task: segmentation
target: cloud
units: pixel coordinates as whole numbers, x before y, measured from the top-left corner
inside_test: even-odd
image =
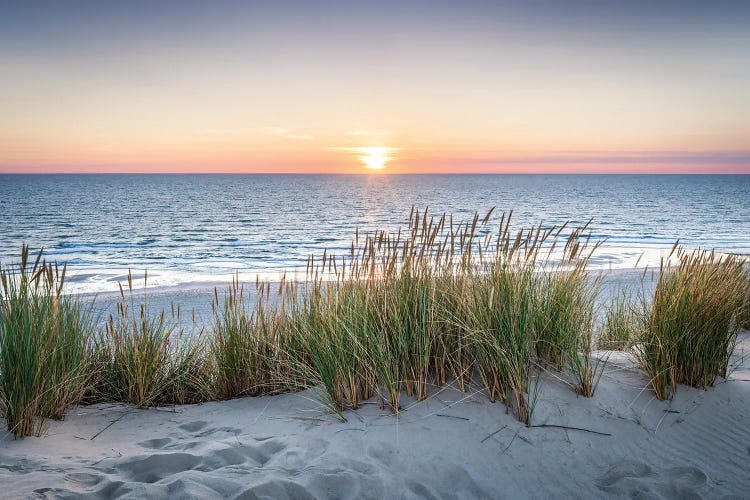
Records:
[[[302,140],[314,140],[314,136],[305,134],[296,133],[294,130],[282,127],[274,126],[272,127],[268,127],[264,129],[265,133],[276,136],[289,139]]]
[[[750,150],[737,150],[735,151],[653,151],[631,152],[618,151],[596,152],[563,152],[539,155],[495,156],[481,156],[450,158],[443,157],[439,160],[468,164],[484,165],[537,164],[544,165],[559,164],[642,164],[681,165],[712,165],[743,166],[750,165]]]
[[[367,130],[352,130],[354,131],[350,131],[346,134],[353,136],[366,136],[383,135],[379,132]]]
[[[400,148],[391,147],[385,146],[378,146],[374,147],[331,147],[326,149],[333,151],[338,151],[356,155],[366,154],[371,155],[389,155],[394,153],[400,151]]]

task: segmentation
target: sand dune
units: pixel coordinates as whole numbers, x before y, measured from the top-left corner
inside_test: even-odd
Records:
[[[672,402],[658,402],[647,389],[645,376],[621,353],[612,354],[594,399],[581,398],[550,374],[544,377],[533,423],[542,427],[524,427],[500,404],[491,404],[477,387],[464,394],[452,388],[433,392],[429,400],[418,404],[405,398],[405,409],[398,417],[379,409],[376,402],[346,413],[347,422],[340,422],[320,405],[313,390],[273,397],[249,398],[184,407],[141,410],[122,405],[96,405],[72,410],[65,422],[51,422],[45,436],[15,441],[8,434],[0,440],[0,480],[3,498],[43,497],[136,498],[367,498],[400,497],[439,498],[742,498],[750,489],[750,364],[742,355],[750,351],[750,334],[742,334],[734,360],[737,367],[728,380],[707,391],[680,387]]]

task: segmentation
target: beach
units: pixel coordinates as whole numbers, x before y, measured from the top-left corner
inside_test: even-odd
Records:
[[[188,334],[198,331],[203,327],[209,327],[214,318],[214,312],[212,304],[217,296],[222,301],[230,287],[230,280],[189,281],[170,286],[148,286],[144,288],[141,283],[135,282],[133,297],[136,303],[145,302],[152,312],[167,311],[174,323]],[[635,293],[641,291],[647,295],[652,294],[656,281],[658,268],[645,271],[641,268],[623,268],[610,270],[595,270],[590,273],[592,279],[600,278],[600,287],[597,296],[598,305],[602,308],[620,291],[629,290]],[[93,304],[93,315],[99,323],[106,322],[111,314],[116,314],[117,302],[121,300],[120,292],[114,287],[110,286],[110,291],[106,292],[78,294],[88,303]],[[257,300],[257,289],[255,281],[241,282],[245,301],[252,306]],[[278,289],[279,281],[270,282],[271,294]],[[178,304],[180,309],[180,317],[176,318]],[[175,314],[173,319],[171,313],[174,308]]]
[[[346,422],[339,421],[320,404],[315,388],[299,393],[154,409],[138,409],[125,405],[104,404],[74,408],[63,422],[51,422],[43,437],[15,440],[7,433],[0,442],[0,478],[4,498],[52,497],[59,498],[460,498],[743,498],[750,487],[747,465],[750,439],[750,365],[745,355],[750,350],[750,333],[741,334],[728,379],[707,390],[679,387],[672,402],[659,402],[647,388],[647,377],[622,353],[594,353],[609,360],[594,398],[580,398],[553,376],[545,375],[530,428],[521,423],[499,403],[491,404],[477,385],[462,393],[450,385],[431,392],[425,401],[404,400],[404,409],[397,416],[380,409],[374,399],[356,411],[345,411]]]
[[[744,259],[680,249],[662,272],[641,268],[585,271],[591,255],[577,229],[567,237],[563,257],[536,257],[545,241],[533,229],[514,238],[501,224],[496,252],[480,273],[475,263],[440,268],[443,243],[421,258],[421,245],[379,244],[370,237],[330,283],[316,279],[329,263],[323,258],[304,283],[203,281],[165,287],[138,287],[138,278],[128,276],[121,292],[60,296],[62,278],[50,267],[42,274],[28,267],[15,289],[12,275],[3,275],[9,300],[3,313],[14,336],[5,335],[7,387],[15,388],[12,354],[40,346],[27,366],[48,358],[64,371],[65,359],[54,353],[67,351],[81,359],[60,379],[37,377],[32,394],[42,399],[32,415],[48,415],[45,420],[8,412],[24,425],[0,436],[0,479],[6,498],[741,498],[750,486],[744,459],[750,442],[750,331],[735,336],[747,303],[748,277]],[[16,343],[28,329],[8,305],[49,323],[53,348],[33,334],[27,344]],[[420,230],[419,212],[410,223],[410,243],[441,241],[442,220]],[[667,358],[688,343],[705,338],[719,349],[710,355]],[[87,314],[95,329],[69,322],[74,345],[56,325],[67,317]],[[41,295],[27,295],[33,276],[46,276]],[[82,391],[63,393],[58,414],[51,394],[69,385]],[[659,379],[665,367],[680,374],[681,379]],[[471,242],[474,229],[459,230],[460,241]],[[471,243],[461,244],[455,255],[470,255]],[[82,342],[89,343],[86,352],[69,350]],[[729,287],[722,304],[717,286]],[[735,346],[725,361],[721,346]],[[687,321],[682,330],[672,328],[673,321]]]
[[[742,332],[731,360],[729,377],[706,390],[680,386],[670,401],[660,401],[653,394],[647,377],[629,353],[617,351],[593,351],[592,358],[606,363],[593,398],[580,397],[553,371],[542,371],[530,427],[519,421],[503,403],[491,403],[480,380],[475,379],[462,393],[453,380],[441,387],[429,386],[424,402],[403,394],[399,414],[380,408],[377,398],[370,398],[358,409],[343,412],[344,422],[324,404],[322,386],[286,394],[145,409],[125,404],[102,403],[71,408],[63,421],[48,421],[44,435],[16,440],[7,432],[0,439],[0,476],[5,498],[49,497],[54,498],[586,498],[742,498],[750,486],[746,463],[750,440],[750,332]],[[157,311],[178,303],[194,309],[204,321],[209,315],[214,282],[150,291],[148,301]],[[603,305],[615,290],[642,286],[650,294],[654,282],[641,280],[642,270],[608,272],[602,280],[599,300]],[[105,313],[114,296],[96,296],[101,311]]]

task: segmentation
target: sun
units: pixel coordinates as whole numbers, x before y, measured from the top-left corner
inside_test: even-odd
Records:
[[[392,150],[392,148],[384,147],[364,147],[356,149],[359,154],[359,158],[365,165],[366,169],[379,170],[385,168],[387,164],[392,158],[389,154]]]

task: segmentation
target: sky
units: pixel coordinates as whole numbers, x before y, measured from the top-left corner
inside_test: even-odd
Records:
[[[3,1],[0,5],[0,172],[50,172],[509,173],[750,173],[750,2],[698,1],[592,1],[390,2],[117,1]]]

